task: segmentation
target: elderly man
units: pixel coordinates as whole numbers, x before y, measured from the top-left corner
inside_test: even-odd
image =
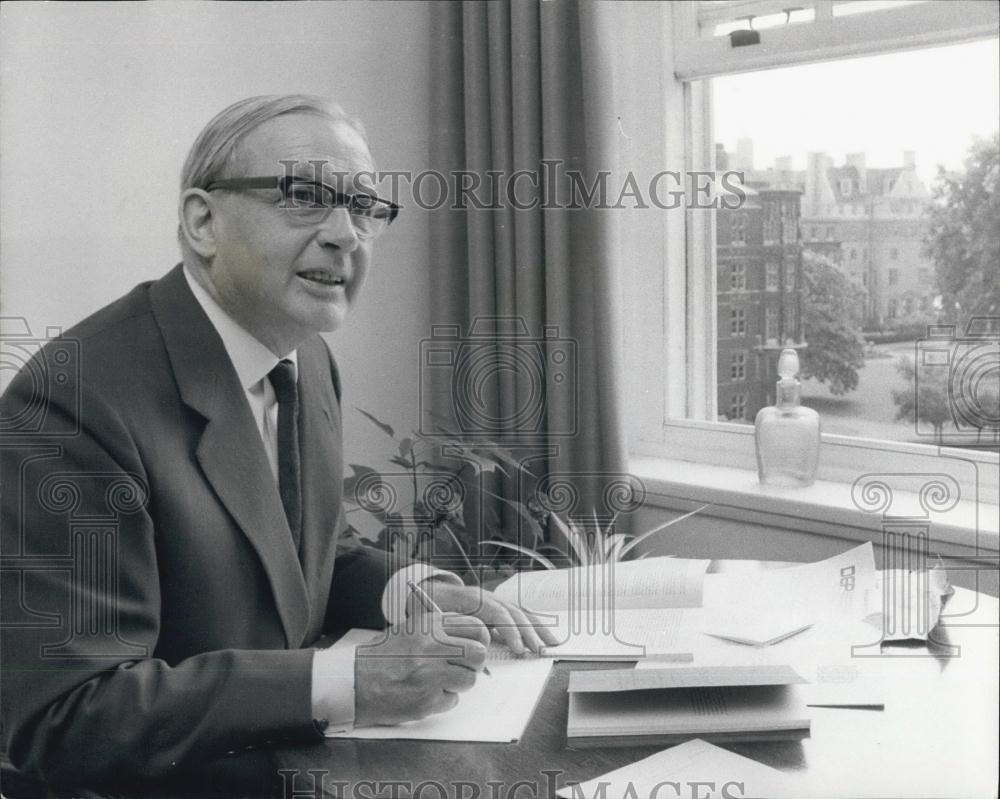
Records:
[[[67,556],[67,568],[24,569],[11,576],[4,604],[3,731],[12,764],[56,786],[140,785],[194,776],[204,788],[221,773],[239,771],[270,744],[318,741],[323,731],[397,722],[451,709],[474,683],[492,630],[516,650],[539,648],[541,631],[520,611],[419,563],[397,570],[370,548],[335,551],[343,527],[340,386],[336,364],[318,332],[336,330],[363,288],[375,240],[399,209],[374,194],[372,161],[362,126],[326,100],[305,95],[245,99],[220,113],[196,139],[183,170],[178,229],[184,261],[156,282],[141,284],[46,346],[3,395],[3,420],[16,420],[41,407],[3,448],[4,550],[47,557]],[[383,644],[370,652],[310,649],[321,635],[357,626],[381,627],[392,623]],[[406,585],[421,582],[448,617],[431,610],[418,625],[402,623],[415,607]],[[40,395],[37,373],[64,375]]]

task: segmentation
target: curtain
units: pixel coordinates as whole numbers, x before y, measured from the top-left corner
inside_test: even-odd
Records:
[[[449,348],[455,355],[450,368],[426,369],[425,408],[462,431],[501,443],[529,462],[531,475],[489,476],[488,492],[525,503],[541,479],[562,518],[618,518],[615,530],[622,533],[629,509],[626,446],[622,413],[622,294],[614,261],[617,210],[602,209],[569,191],[569,182],[554,178],[572,170],[589,186],[601,170],[618,170],[617,123],[612,107],[608,49],[618,46],[603,35],[600,5],[563,0],[494,0],[436,5],[435,44],[431,78],[436,92],[430,151],[433,167],[451,176],[453,195],[447,207],[436,210],[431,233],[432,339],[445,361]],[[501,519],[506,530],[519,521],[510,506],[492,499],[482,510],[485,518]],[[472,186],[478,180],[478,205],[456,195],[455,185]]]

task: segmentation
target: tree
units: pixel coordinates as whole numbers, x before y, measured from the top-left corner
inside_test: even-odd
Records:
[[[896,369],[905,382],[903,389],[892,389],[892,398],[897,407],[897,419],[913,423],[918,421],[931,426],[938,443],[942,444],[943,428],[952,418],[949,402],[948,379],[947,370],[934,369],[921,373],[919,381],[912,360],[908,358],[902,358]]]
[[[1000,263],[1000,133],[989,139],[977,139],[970,149],[962,176],[949,177],[940,169],[933,191],[935,202],[929,212],[929,230],[924,242],[924,252],[934,262],[937,288],[941,295],[943,319],[963,326],[972,316],[1000,315],[1000,281],[997,270]]]
[[[805,250],[803,254],[803,328],[808,347],[800,352],[802,377],[815,379],[827,383],[832,394],[841,395],[855,389],[858,384],[858,371],[864,367],[864,339],[861,333],[865,294],[865,290],[845,276],[831,260],[820,254]]]

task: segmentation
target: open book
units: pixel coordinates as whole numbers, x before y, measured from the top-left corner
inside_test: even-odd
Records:
[[[701,607],[703,578],[710,561],[660,557],[626,562],[615,562],[557,570],[522,572],[514,575],[495,589],[496,597],[530,610],[555,629],[560,645],[545,648],[544,655],[559,659],[582,660],[634,660],[649,656],[669,660],[689,661],[692,656],[678,649],[678,635],[684,622],[684,609]]]
[[[696,737],[715,742],[799,739],[809,735],[810,721],[798,684],[805,681],[791,668],[783,665],[745,667],[679,667],[659,669],[574,672],[571,678],[567,738],[568,745],[578,747],[670,744]]]

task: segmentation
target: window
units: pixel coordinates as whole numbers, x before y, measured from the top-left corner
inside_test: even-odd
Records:
[[[888,283],[889,286],[893,286],[898,285],[899,279],[899,270],[896,268],[889,268],[887,273]]]
[[[747,286],[746,281],[746,262],[742,260],[736,260],[731,264],[730,271],[730,289],[733,291],[741,291],[745,290]]]
[[[890,260],[898,260],[899,252],[898,248],[892,247],[889,253]]]
[[[848,259],[852,261],[856,260],[857,256],[857,251],[855,247],[851,247],[848,254]]]
[[[897,318],[898,314],[898,300],[895,298],[888,298],[886,316],[888,320],[893,320]]]
[[[779,312],[778,308],[772,306],[765,309],[765,339],[769,342],[776,342],[779,337]]]
[[[747,395],[741,392],[733,395],[730,405],[729,412],[729,419],[734,421],[739,420],[745,420],[747,411]]]
[[[746,313],[744,308],[733,308],[731,311],[731,336],[742,336],[746,334]]]
[[[893,82],[911,82],[920,96],[927,86],[946,86],[944,105],[970,105],[973,83],[980,91],[972,105],[983,107],[982,118],[996,117],[995,56],[996,43],[989,32],[968,36],[969,19],[963,19],[963,40],[981,36],[982,41],[948,47],[960,34],[947,34],[940,28],[922,30],[920,40],[893,45],[894,25],[880,27],[877,47],[901,52],[878,56],[884,60],[880,70],[869,67],[866,55],[875,53],[875,36],[850,39],[852,59],[837,62],[823,59],[842,57],[845,39],[798,49],[730,48],[728,40],[703,46],[698,33],[665,28],[680,46],[671,58],[663,58],[663,74],[674,74],[684,86],[683,106],[674,105],[666,116],[657,111],[654,118],[671,120],[662,168],[713,169],[716,142],[720,142],[727,153],[735,152],[735,138],[753,139],[755,177],[764,176],[778,155],[789,154],[791,162],[781,177],[791,181],[807,171],[806,155],[811,152],[826,151],[834,198],[840,199],[838,182],[845,152],[860,152],[867,146],[857,138],[871,130],[889,141],[878,151],[873,143],[868,150],[868,189],[881,196],[883,176],[878,172],[902,167],[902,148],[916,149],[916,174],[929,190],[937,156],[924,157],[919,145],[909,140],[916,133],[941,141],[967,141],[972,134],[989,135],[993,130],[957,129],[958,114],[934,114],[938,97],[917,103],[903,102],[915,89],[896,90]],[[718,264],[713,240],[714,214],[674,213],[677,236],[663,235],[666,271],[676,285],[686,286],[687,304],[675,308],[669,290],[648,292],[649,283],[635,282],[645,287],[652,308],[660,297],[668,297],[662,321],[664,336],[661,418],[668,419],[667,436],[673,436],[672,420],[715,420],[719,414],[730,417],[732,395],[720,396],[715,381],[729,376],[730,353],[710,337],[741,331],[755,347],[763,341],[767,320],[759,302],[765,297],[752,290],[741,302],[740,315],[727,303],[717,305],[718,320],[710,311],[712,297],[725,286],[727,272],[710,269],[708,283],[698,283],[699,263]],[[797,226],[812,233],[813,227],[832,249],[842,244],[845,257],[852,246],[856,250],[854,262],[844,259],[844,273],[853,262],[859,282],[889,266],[878,261],[888,255],[883,242],[873,240],[875,257],[861,262],[857,252],[867,242],[869,219],[878,226],[889,208],[858,194],[845,203],[835,202],[821,214],[808,214],[804,195]],[[757,377],[772,374],[764,351],[751,350],[746,372],[749,419],[757,399]],[[978,48],[975,58],[951,55],[947,65],[940,61],[912,71],[905,65],[888,64],[892,59],[931,58],[968,47]],[[864,303],[866,318],[885,320],[887,297],[874,285]],[[817,106],[825,106],[825,115],[815,112],[816,124],[831,133],[823,143],[810,144],[797,121],[812,119]],[[757,289],[765,287],[765,256],[748,258],[748,285]],[[673,19],[698,17],[706,3],[671,4],[667,12]],[[802,340],[813,345],[804,326],[807,313],[796,319],[793,311],[778,320],[781,327],[800,327]],[[844,109],[858,109],[857,96],[872,89],[876,98],[864,115],[849,113]],[[765,121],[786,134],[785,140],[758,133],[756,126]],[[747,232],[748,255],[761,239],[761,228],[755,228],[756,243]],[[863,216],[847,215],[845,205],[862,204]],[[888,373],[880,379],[886,396],[896,375]],[[945,163],[946,169],[961,169],[964,152],[958,152],[958,160]],[[750,81],[767,81],[774,77],[778,81],[751,91]],[[938,76],[925,84],[914,79],[930,71]],[[756,0],[742,0],[739,7],[752,13]],[[832,427],[824,410],[824,432],[843,432]],[[906,135],[902,135],[892,117],[897,111]],[[910,245],[896,243],[903,261]],[[792,293],[800,291],[804,281],[796,277]],[[802,79],[784,80],[785,73],[800,73]],[[933,127],[950,123],[954,133]],[[655,436],[660,428],[653,422],[647,428]],[[889,365],[889,358],[881,365],[869,360],[865,367]],[[891,406],[881,419],[895,417]],[[906,51],[917,43],[927,49]],[[682,102],[679,92],[674,92],[677,104]],[[731,103],[742,95],[745,103]],[[903,186],[892,189],[900,197]],[[791,250],[779,263],[795,255]],[[853,404],[856,393],[843,404]],[[883,108],[888,120],[878,117]],[[988,12],[974,10],[973,17]],[[858,429],[843,434],[859,435]],[[913,113],[923,120],[914,123]],[[875,436],[890,437],[881,431]]]
[[[786,262],[785,277],[785,291],[795,291],[796,287],[796,265],[795,261],[790,260]]]
[[[779,288],[779,264],[773,261],[769,261],[766,263],[765,282],[765,287],[767,291],[777,291]]]
[[[741,381],[745,380],[746,374],[746,353],[743,351],[731,352],[730,375],[731,380],[736,381]]]
[[[746,218],[744,214],[737,213],[732,215],[731,231],[733,244],[744,244],[746,240],[745,235],[745,226]]]

